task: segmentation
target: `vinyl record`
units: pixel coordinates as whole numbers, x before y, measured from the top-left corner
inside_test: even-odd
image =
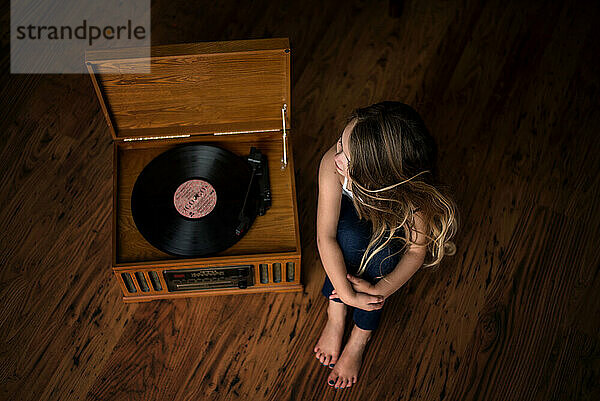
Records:
[[[196,257],[211,255],[229,248],[243,237],[247,230],[237,234],[236,230],[240,223],[240,215],[252,173],[251,167],[244,158],[217,146],[198,144],[186,144],[171,149],[159,155],[144,168],[138,177],[134,186],[131,199],[132,215],[137,228],[147,241],[158,249],[175,256]],[[257,208],[257,180],[253,180],[244,210],[249,220],[248,228],[256,218]]]

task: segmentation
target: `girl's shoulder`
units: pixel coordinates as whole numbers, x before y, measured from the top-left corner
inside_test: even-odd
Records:
[[[334,159],[337,149],[335,144],[325,152],[322,157],[320,162],[319,169],[319,182],[325,184],[335,183],[339,183],[340,189],[343,184],[343,176],[336,171]],[[323,177],[329,178],[328,179],[322,180]]]

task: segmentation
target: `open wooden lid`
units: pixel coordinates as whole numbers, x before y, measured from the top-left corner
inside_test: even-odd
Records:
[[[290,51],[288,38],[262,39],[155,46],[151,48],[150,73],[130,73],[148,61],[147,49],[129,49],[103,50],[86,52],[86,64],[114,139],[192,134],[236,133],[279,130],[283,129],[282,108],[287,105],[285,116],[286,129],[290,127]]]

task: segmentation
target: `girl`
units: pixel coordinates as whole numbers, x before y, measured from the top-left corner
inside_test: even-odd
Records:
[[[385,299],[403,286],[421,266],[438,266],[445,255],[455,254],[454,244],[450,241],[457,231],[457,210],[453,200],[440,192],[436,166],[436,145],[418,113],[407,104],[386,101],[364,108],[357,109],[351,114],[339,139],[323,156],[319,168],[319,189],[317,213],[317,244],[322,263],[327,275],[321,293],[329,299],[327,323],[314,349],[317,358],[324,365],[332,368],[327,384],[336,388],[346,388],[356,383],[365,346],[378,325]],[[349,339],[340,355],[347,306],[352,307],[354,325]],[[431,260],[424,264],[427,255],[431,255]]]

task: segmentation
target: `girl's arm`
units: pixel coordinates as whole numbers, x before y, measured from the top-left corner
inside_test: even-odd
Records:
[[[390,296],[405,284],[423,264],[425,256],[425,252],[418,251],[408,251],[402,258],[394,270],[385,276],[375,284],[373,294],[385,296],[383,297],[386,298]]]
[[[354,297],[355,292],[351,284],[346,277],[347,272],[342,252],[336,239],[341,199],[341,185],[335,169],[334,159],[336,144],[325,153],[320,162],[318,178],[319,186],[316,229],[317,233],[317,245],[324,269],[342,301],[349,301]]]
[[[406,283],[423,264],[426,254],[425,237],[424,233],[425,229],[425,225],[421,213],[417,212],[415,215],[415,223],[417,232],[412,233],[411,241],[417,243],[410,246],[408,250],[403,256],[394,270],[385,276],[374,285],[374,293],[378,295],[383,295],[386,299]]]

